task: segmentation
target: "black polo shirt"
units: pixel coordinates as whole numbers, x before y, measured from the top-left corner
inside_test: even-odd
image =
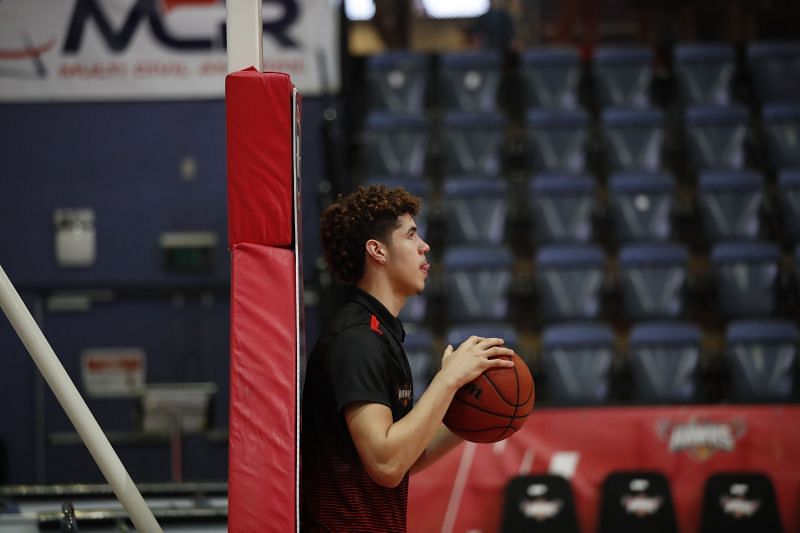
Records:
[[[389,407],[396,422],[413,408],[412,373],[403,347],[404,331],[401,323],[376,298],[354,286],[350,301],[341,308],[310,354],[307,366],[303,395],[301,437],[302,471],[302,496],[301,527],[304,531],[393,532],[406,531],[408,474],[396,488],[381,487],[370,478],[359,457],[346,424],[343,412],[344,407],[354,402],[380,403]]]

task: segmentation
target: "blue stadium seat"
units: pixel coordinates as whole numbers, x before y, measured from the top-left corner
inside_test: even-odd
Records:
[[[446,200],[443,204],[446,218],[446,237],[448,245],[476,243],[500,244],[505,241],[509,206],[506,181],[499,177],[491,178],[450,178],[445,181],[443,189]]]
[[[408,358],[411,369],[413,380],[414,397],[415,401],[421,396],[438,368],[438,361],[441,355],[434,352],[434,337],[428,329],[404,323],[405,335],[403,346]]]
[[[512,279],[513,255],[508,247],[501,245],[463,245],[446,249],[443,258],[444,278],[447,306],[447,316],[450,323],[485,321],[503,321],[508,319],[509,312],[510,288]]]
[[[679,83],[683,100],[686,104],[709,104],[726,105],[731,103],[731,81],[736,71],[736,57],[734,45],[726,43],[680,43],[674,47],[674,67]]]
[[[783,216],[785,230],[793,242],[800,242],[800,168],[794,169],[785,169],[780,172],[778,178],[779,195]]]
[[[597,405],[607,403],[610,395],[611,370],[615,355],[614,333],[608,325],[594,322],[561,323],[547,326],[543,329],[542,338],[541,367],[546,376],[546,397],[549,403],[561,405]]]
[[[652,79],[654,55],[651,49],[641,46],[599,46],[595,52],[593,62],[593,73],[598,92],[601,107],[615,106],[629,106],[641,108],[646,108],[650,106],[649,90]]]
[[[596,183],[590,176],[579,176],[544,174],[535,176],[529,183],[528,194],[531,215],[534,223],[534,239],[539,243],[573,241],[578,242],[588,242],[592,236],[592,215],[596,205]]]
[[[711,252],[711,261],[716,281],[718,308],[725,318],[770,316],[774,311],[776,304],[776,295],[780,256],[779,247],[773,243],[761,241],[748,241],[746,242],[721,242],[713,246]]]
[[[445,109],[475,112],[492,112],[498,109],[497,100],[502,74],[502,57],[499,52],[486,50],[474,50],[470,51],[450,52],[440,55],[438,68],[440,103]]]
[[[645,403],[688,403],[697,400],[697,376],[699,367],[701,346],[701,333],[699,328],[693,324],[678,322],[645,322],[635,324],[631,330],[629,341],[629,349],[632,374],[632,389],[635,400]]]
[[[793,166],[800,166],[800,101],[796,102],[778,103],[767,104],[763,107],[762,122],[766,137],[766,143],[771,165],[776,169]]]
[[[688,107],[685,118],[688,144],[691,161],[695,169],[741,169],[745,167],[746,161],[745,145],[748,133],[748,124],[749,116],[747,111],[744,107],[737,105],[724,106],[702,105]]]
[[[727,358],[731,371],[731,396],[734,400],[746,402],[758,402],[762,401],[785,402],[792,399],[797,387],[798,347],[798,326],[790,320],[766,319],[752,319],[748,320],[733,321],[728,325],[725,337]]]
[[[757,97],[761,103],[779,101],[800,100],[800,41],[755,41],[747,44],[747,60]]]
[[[365,69],[365,79],[368,91],[368,110],[383,110],[395,112],[421,114],[425,112],[425,101],[426,93],[429,83],[429,62],[427,57],[421,53],[405,51],[393,51],[374,55],[367,58]]]
[[[609,183],[610,209],[614,223],[614,234],[620,242],[643,241],[663,241],[669,239],[671,235],[673,205],[674,201],[675,183],[673,178],[667,174],[640,172],[630,172],[611,175]]]
[[[442,125],[443,159],[444,171],[445,175],[499,175],[502,170],[502,149],[505,139],[506,120],[503,115],[496,113],[480,113],[450,112],[445,114]]]
[[[503,322],[471,322],[465,323],[455,324],[449,327],[445,333],[446,342],[456,348],[471,336],[475,336],[487,338],[502,338],[505,346],[513,350],[519,350],[519,336],[517,331],[511,324]]]
[[[688,267],[688,251],[684,245],[673,243],[639,243],[624,245],[619,254],[619,275],[623,298],[624,313],[627,317],[635,320],[661,318],[677,318],[684,312],[684,297],[683,293],[686,282]]]
[[[530,157],[532,168],[538,171],[581,173],[586,169],[586,149],[589,133],[589,116],[584,110],[557,110],[533,109],[528,111],[526,119],[526,131],[530,144]]]
[[[774,487],[771,479],[765,473],[753,471],[726,471],[711,474],[706,481],[703,491],[700,526],[697,533],[720,533],[784,532]]]
[[[602,123],[603,133],[607,147],[608,164],[610,171],[660,171],[662,164],[662,147],[664,135],[664,113],[654,109],[624,109],[618,108],[604,111],[602,115]]]
[[[760,213],[763,202],[764,178],[758,173],[749,171],[723,170],[721,171],[707,171],[700,174],[698,186],[698,197],[704,232],[708,240],[713,241],[725,239],[753,239],[759,237],[760,225]]]
[[[679,533],[669,479],[661,472],[652,470],[615,470],[608,474],[602,484],[598,533],[629,533],[638,532],[661,533]]]
[[[576,319],[593,319],[599,316],[601,309],[601,289],[605,276],[605,255],[599,247],[588,244],[553,244],[540,247],[536,255],[536,269],[535,280],[538,303],[539,316],[546,322]]]
[[[367,175],[372,176],[402,175],[420,177],[425,173],[429,136],[429,122],[424,116],[392,113],[388,112],[373,112],[368,115],[364,131]]]
[[[543,108],[573,110],[578,108],[578,88],[581,72],[581,63],[578,50],[574,47],[560,46],[562,47],[544,47],[526,50],[521,53],[519,70],[520,74],[523,104],[527,108]]]

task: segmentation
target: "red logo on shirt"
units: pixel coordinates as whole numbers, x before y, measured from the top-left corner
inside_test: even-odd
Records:
[[[370,322],[370,329],[382,337],[383,333],[380,329],[380,323],[376,316],[372,314]]]

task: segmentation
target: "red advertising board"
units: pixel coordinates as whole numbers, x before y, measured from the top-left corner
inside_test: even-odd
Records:
[[[412,477],[409,501],[409,531],[492,533],[500,530],[504,488],[510,479],[520,474],[559,473],[570,479],[582,532],[597,531],[601,484],[608,474],[616,470],[659,470],[669,479],[680,531],[690,533],[698,531],[705,480],[712,474],[721,471],[759,471],[769,475],[774,485],[785,531],[800,531],[800,406],[704,406],[549,409],[535,410],[524,427],[511,438],[496,444],[465,444],[430,468]]]

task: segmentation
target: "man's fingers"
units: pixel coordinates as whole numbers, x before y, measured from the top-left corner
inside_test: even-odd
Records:
[[[502,359],[496,358],[489,358],[487,366],[490,367],[506,367],[510,368],[516,366],[513,360]]]
[[[488,348],[492,346],[503,345],[505,340],[501,338],[482,338],[478,344],[480,348],[484,349]]]
[[[444,351],[443,357],[446,357],[453,353],[454,350],[452,345],[448,344]]]
[[[495,346],[490,348],[489,348],[484,351],[487,356],[491,358],[497,357],[502,355],[506,355],[510,356],[516,353],[511,349],[501,346]]]

